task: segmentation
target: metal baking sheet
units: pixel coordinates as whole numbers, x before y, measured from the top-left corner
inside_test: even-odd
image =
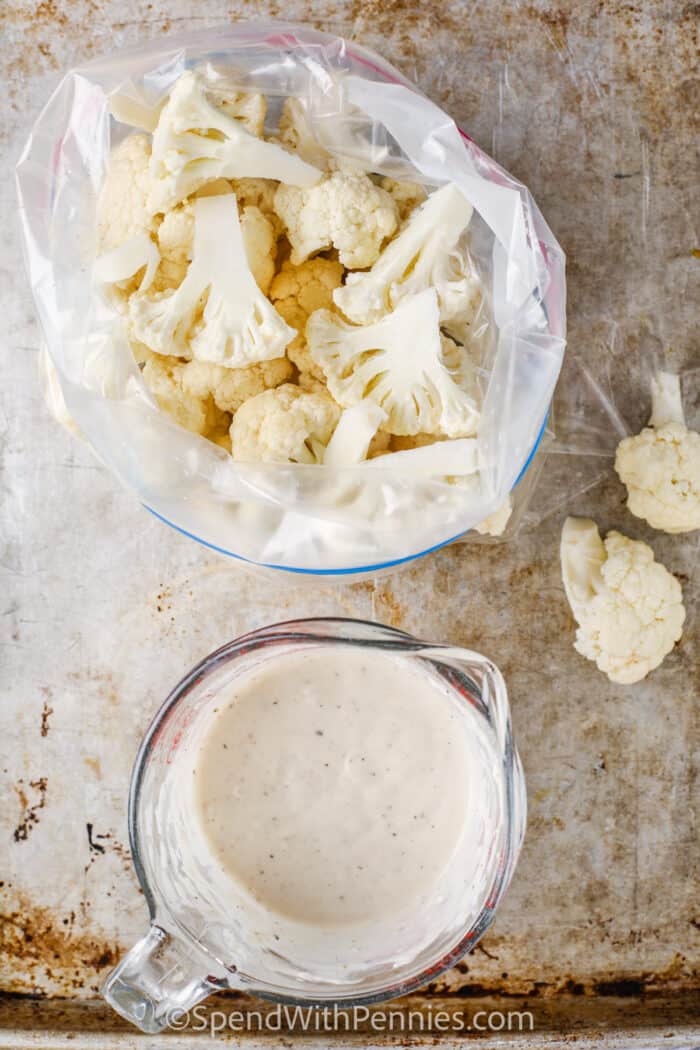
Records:
[[[491,933],[465,962],[406,1004],[420,1009],[530,1008],[535,1016],[535,1034],[484,1035],[484,1045],[523,1039],[537,1046],[571,1033],[594,1046],[604,1030],[609,1045],[686,1047],[700,1041],[700,904],[698,900],[698,696],[700,684],[698,536],[656,536],[627,514],[609,460],[602,463],[603,480],[566,508],[645,539],[683,582],[689,618],[682,642],[660,669],[636,688],[615,687],[572,649],[573,627],[559,576],[558,540],[565,509],[558,508],[508,546],[453,546],[390,578],[352,585],[308,584],[247,573],[157,523],[47,415],[35,375],[40,338],[20,264],[13,187],[6,176],[0,189],[2,331],[0,561],[0,775],[1,793],[0,1046],[144,1045],[95,999],[99,981],[146,926],[146,909],[129,862],[125,798],[138,740],[166,692],[199,657],[243,631],[283,618],[337,614],[382,620],[423,636],[478,648],[500,663],[510,685],[515,729],[528,780],[530,821],[520,866]],[[32,120],[64,68],[119,44],[241,17],[298,19],[347,35],[384,53],[531,189],[568,254],[571,348],[593,375],[617,375],[617,409],[632,426],[642,422],[644,361],[662,349],[684,368],[700,367],[696,321],[700,264],[696,186],[698,85],[693,45],[698,6],[677,0],[591,0],[419,3],[397,0],[253,2],[138,0],[7,0],[0,16],[4,86],[0,101],[3,170],[9,174]],[[383,1041],[366,1026],[354,1039],[367,1046]],[[411,1037],[452,1044],[452,1037],[433,1030]],[[577,370],[567,365],[565,392],[576,390]],[[170,1043],[188,1045],[191,1034],[179,1033]]]

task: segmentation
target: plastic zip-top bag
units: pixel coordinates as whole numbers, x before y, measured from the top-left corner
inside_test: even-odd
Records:
[[[168,39],[99,59],[68,73],[37,120],[18,167],[18,185],[27,265],[45,342],[55,397],[103,463],[156,515],[212,548],[261,565],[311,572],[357,574],[415,558],[458,537],[495,514],[506,518],[511,493],[536,451],[544,430],[565,347],[564,256],[526,188],[511,177],[459,130],[452,120],[380,57],[342,39],[299,26],[239,24]],[[470,332],[480,417],[474,435],[379,455],[356,464],[239,462],[226,448],[184,428],[161,409],[147,385],[133,352],[125,316],[105,293],[95,271],[97,201],[112,151],[127,135],[151,131],[173,86],[186,70],[195,70],[212,92],[262,93],[268,101],[264,135],[274,141],[285,99],[300,99],[312,140],[336,168],[420,184],[430,193],[451,182],[474,209],[465,234],[465,248],[480,288],[479,319]]]

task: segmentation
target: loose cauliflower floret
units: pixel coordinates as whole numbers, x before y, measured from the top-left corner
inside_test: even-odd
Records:
[[[396,231],[398,223],[398,209],[391,195],[376,185],[367,175],[336,172],[316,185],[308,188],[280,185],[275,196],[275,208],[284,223],[292,248],[291,261],[298,265],[317,252],[333,247],[338,250],[340,262],[351,269],[371,266],[377,259],[384,243]]]
[[[660,664],[681,637],[685,615],[680,584],[666,568],[655,560],[653,550],[643,542],[634,541],[615,531],[609,533],[603,542],[594,521],[569,518],[564,525],[561,544],[562,573],[567,596],[578,625],[575,647],[579,653],[594,662],[614,683],[629,684],[639,681]]]
[[[178,424],[191,432],[205,436],[225,430],[229,424],[230,417],[216,406],[211,396],[195,397],[185,389],[183,381],[186,363],[174,358],[152,354],[143,369],[142,374],[147,385],[156,398],[161,409],[173,418]]]
[[[269,292],[269,297],[284,320],[299,332],[287,348],[287,355],[297,368],[301,377],[325,383],[324,371],[312,358],[305,336],[306,322],[312,313],[320,309],[333,309],[333,292],[342,283],[343,267],[339,262],[317,257],[295,266],[287,259],[272,282]]]
[[[247,401],[236,413],[231,427],[232,455],[239,461],[313,464],[322,462],[325,449],[339,419],[340,410],[330,397],[319,394],[306,393],[294,385],[286,384],[274,390],[268,390]]]
[[[148,135],[134,134],[123,140],[112,152],[107,171],[97,202],[98,247],[101,252],[108,251],[119,246],[137,234],[145,231],[150,233],[155,231],[157,223],[148,207],[148,196],[152,186],[150,171],[151,147]]]
[[[427,192],[423,186],[418,183],[399,181],[389,177],[381,178],[380,186],[393,197],[397,205],[401,225],[408,219],[412,211],[426,200]]]
[[[617,449],[615,469],[628,491],[628,508],[632,514],[645,520],[654,528],[674,534],[700,529],[700,433],[688,429],[685,424],[678,376],[668,373],[659,373],[652,384],[652,410],[651,425],[635,436],[624,439]]]
[[[160,291],[178,287],[185,278],[192,255],[194,235],[194,210],[192,202],[188,201],[165,215],[158,231],[158,239],[161,256],[161,261],[154,288]],[[256,206],[246,206],[240,212],[240,225],[249,266],[261,291],[267,295],[274,273],[277,246],[273,226],[263,213]],[[230,185],[226,183],[226,187],[230,193]]]
[[[185,363],[182,373],[182,388],[185,393],[196,399],[206,399],[211,397],[218,408],[227,413],[235,413],[243,403],[268,389],[277,387],[288,381],[293,376],[293,367],[286,358],[282,357],[252,365],[246,368],[229,368],[203,361],[193,361]]]

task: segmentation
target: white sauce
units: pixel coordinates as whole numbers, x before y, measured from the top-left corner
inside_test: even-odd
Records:
[[[290,652],[257,668],[220,699],[217,714],[199,750],[194,769],[197,816],[219,865],[263,906],[290,918],[313,924],[340,924],[371,920],[416,902],[434,887],[447,866],[463,830],[468,802],[469,749],[459,709],[441,682],[412,663],[395,655],[340,646]]]
[[[260,972],[259,951],[269,951],[294,967],[325,975],[330,981],[351,979],[371,968],[410,960],[433,943],[452,946],[461,929],[480,912],[490,865],[490,836],[499,818],[492,752],[476,712],[428,666],[400,654],[336,644],[279,653],[221,684],[190,754],[187,814],[188,840],[223,914],[229,914],[233,939],[225,940],[236,963]]]

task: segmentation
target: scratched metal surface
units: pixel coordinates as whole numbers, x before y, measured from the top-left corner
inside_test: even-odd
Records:
[[[0,687],[1,879],[0,982],[3,991],[90,1000],[106,970],[145,929],[146,909],[130,866],[125,819],[129,773],[139,738],[168,688],[202,655],[239,633],[280,618],[333,614],[376,618],[428,637],[482,649],[501,665],[510,685],[516,734],[528,778],[531,819],[520,865],[496,923],[480,949],[425,994],[441,997],[527,995],[533,1002],[557,995],[664,995],[688,1003],[700,985],[700,904],[698,900],[698,694],[700,690],[698,537],[652,537],[656,553],[682,579],[690,618],[681,645],[649,680],[632,689],[612,685],[572,650],[573,628],[560,581],[557,553],[562,508],[507,547],[452,547],[387,580],[345,587],[300,585],[246,574],[158,524],[46,414],[36,380],[38,333],[18,256],[13,189],[7,176],[1,184],[2,501],[0,505]],[[596,378],[613,377],[618,411],[629,426],[643,419],[643,360],[663,350],[680,368],[700,367],[695,318],[700,260],[693,144],[700,98],[693,48],[698,6],[677,0],[504,3],[296,0],[285,3],[166,0],[6,0],[0,15],[5,86],[0,97],[0,132],[6,177],[36,113],[65,67],[124,42],[237,17],[286,16],[344,33],[384,53],[531,189],[568,254],[571,347]],[[574,499],[569,509],[646,539],[653,534],[628,516],[608,461],[603,483]],[[562,389],[565,403],[582,380],[569,364]]]

